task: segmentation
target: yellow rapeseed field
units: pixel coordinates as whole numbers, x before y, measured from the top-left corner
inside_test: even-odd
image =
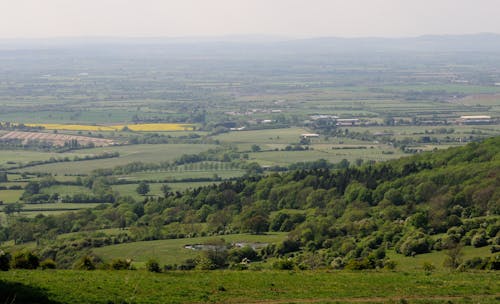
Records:
[[[154,132],[165,131],[175,131],[194,130],[196,126],[189,124],[183,124],[161,123],[141,124],[119,125],[91,125],[69,124],[31,124],[27,123],[26,126],[33,127],[42,127],[48,130],[58,130],[81,131],[121,131],[126,127],[132,131]]]

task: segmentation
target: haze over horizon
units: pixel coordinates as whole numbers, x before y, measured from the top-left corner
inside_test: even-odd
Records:
[[[28,0],[11,1],[0,0],[0,39],[80,37],[121,37],[125,38],[182,37],[202,37],[261,35],[294,38],[335,37],[413,37],[425,35],[456,35],[482,33],[500,33],[500,20],[497,16],[499,1],[489,0],[468,1],[464,0],[423,0],[418,2],[405,0],[374,0],[370,1],[356,0],[347,1],[339,0],[275,0],[271,1],[257,0],[220,0],[206,1],[194,0],[172,1],[148,0],[144,1],[132,0],[76,0],[72,1],[58,0],[48,0],[44,1]]]

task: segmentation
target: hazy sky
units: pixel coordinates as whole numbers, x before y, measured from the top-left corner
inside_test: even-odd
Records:
[[[426,34],[456,34],[486,32],[500,33],[500,0],[0,0],[0,38],[92,36],[156,37],[161,36],[177,37],[182,36],[214,36],[240,34],[264,34],[296,37],[337,36],[347,37],[364,36],[383,36],[387,37],[408,36],[416,36]]]

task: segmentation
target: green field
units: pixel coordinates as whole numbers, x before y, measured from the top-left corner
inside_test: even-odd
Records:
[[[102,247],[93,249],[93,252],[103,259],[108,261],[115,258],[130,258],[139,265],[143,265],[148,259],[153,258],[157,259],[162,264],[180,264],[185,260],[189,258],[193,258],[200,254],[198,251],[183,248],[187,244],[201,244],[210,240],[222,238],[227,242],[270,243],[276,243],[281,241],[286,238],[286,233],[269,233],[265,235],[240,234],[205,237],[176,239],[129,243]]]
[[[51,194],[57,193],[61,196],[68,195],[73,195],[78,193],[83,194],[90,194],[92,193],[91,189],[82,186],[64,185],[56,185],[46,188],[42,188],[42,193]]]
[[[389,258],[397,263],[397,271],[406,271],[410,272],[422,270],[424,263],[429,263],[436,267],[436,269],[441,270],[445,270],[444,264],[445,256],[444,251],[436,251],[429,253],[416,255],[415,257],[407,257],[403,255],[395,253],[394,251],[388,251],[387,255]],[[475,257],[489,257],[494,255],[490,252],[491,246],[487,246],[479,248],[476,248],[472,246],[465,246],[463,249],[463,260],[468,260]]]
[[[329,150],[324,146],[320,146],[319,149],[304,151],[277,151],[250,153],[248,158],[263,165],[271,165],[276,164],[285,166],[294,163],[308,161],[314,161],[320,159],[325,159],[333,163],[337,163],[344,159],[346,159],[352,162],[357,159],[381,161],[400,157],[403,155],[401,152],[389,147],[384,149],[380,147],[364,149],[332,149],[333,145],[329,145]],[[392,154],[382,154],[386,152],[391,150]]]
[[[307,129],[301,128],[291,127],[293,128],[279,129],[258,130],[252,131],[245,131],[231,132],[215,136],[214,139],[217,139],[221,141],[235,143],[240,144],[244,143],[249,144],[265,144],[269,143],[286,144],[297,142],[300,140],[300,135],[306,133],[311,133]]]
[[[2,201],[5,203],[13,203],[17,202],[20,198],[23,192],[23,190],[0,190],[0,201]]]
[[[148,196],[163,196],[161,189],[162,183],[152,183],[148,185],[150,186],[150,191],[147,196],[143,196],[139,195],[136,191],[138,184],[113,185],[112,189],[117,192],[122,196],[130,196],[137,200],[144,200]],[[190,189],[211,185],[217,182],[182,182],[180,183],[167,183],[170,187],[172,191],[183,191],[187,189],[192,188]]]
[[[53,303],[281,303],[447,303],[497,303],[500,298],[500,273],[475,273],[443,272],[427,275],[422,272],[409,273],[387,272],[345,272],[303,271],[299,272],[279,271],[253,271],[169,272],[161,274],[154,274],[141,271],[75,271],[71,270],[39,271],[12,270],[0,273],[0,300],[4,303],[22,302]]]
[[[164,161],[172,161],[184,154],[195,154],[216,147],[212,145],[192,144],[160,144],[156,145],[136,145],[99,148],[84,150],[86,154],[98,154],[104,152],[120,152],[120,157],[115,158],[91,160],[65,163],[59,163],[47,164],[26,168],[20,171],[29,172],[44,172],[56,174],[87,174],[96,169],[109,168],[134,162],[139,162],[152,163]]]
[[[127,180],[137,181],[144,180],[177,180],[193,178],[212,178],[216,175],[223,179],[237,177],[242,176],[245,172],[242,170],[212,170],[208,171],[192,170],[185,171],[153,171],[132,173],[128,175],[124,176],[117,176],[120,178]]]
[[[0,150],[0,168],[5,167],[11,167],[23,163],[27,163],[33,161],[38,161],[47,160],[53,157],[56,158],[61,158],[68,157],[72,158],[77,155],[82,156],[90,154],[85,152],[66,153],[44,152],[31,151],[15,150]]]

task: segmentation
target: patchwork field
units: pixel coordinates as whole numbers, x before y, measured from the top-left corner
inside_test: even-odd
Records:
[[[114,125],[88,125],[72,124],[32,123],[27,123],[26,126],[33,127],[41,127],[48,130],[58,130],[81,131],[121,131],[127,129],[133,131],[141,132],[164,131],[180,131],[193,130],[197,127],[191,124],[178,124],[162,123],[146,124]]]
[[[84,145],[92,144],[96,146],[106,146],[114,144],[114,141],[108,139],[79,136],[70,135],[62,134],[56,134],[37,132],[27,132],[13,131],[8,133],[1,136],[0,141],[4,140],[5,141],[16,139],[20,140],[25,144],[31,141],[47,142],[51,143],[56,146],[62,146],[69,142],[73,141],[77,141],[79,145]]]
[[[124,165],[133,162],[139,162],[154,163],[164,161],[172,161],[184,154],[196,154],[210,149],[215,147],[214,145],[192,144],[166,144],[146,145],[114,146],[102,148],[88,149],[83,150],[87,154],[97,154],[105,152],[117,152],[121,155],[115,158],[91,160],[78,162],[64,163],[59,163],[47,164],[26,168],[20,171],[29,172],[44,172],[56,174],[89,174],[93,169],[112,168],[119,165]]]

